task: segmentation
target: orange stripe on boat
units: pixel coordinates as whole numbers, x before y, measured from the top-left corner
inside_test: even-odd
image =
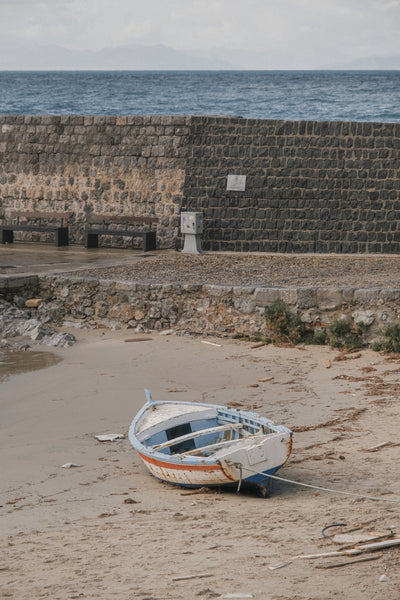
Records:
[[[218,471],[222,469],[217,465],[187,465],[171,463],[167,463],[144,455],[139,452],[139,454],[144,461],[166,469],[184,470],[193,471]]]

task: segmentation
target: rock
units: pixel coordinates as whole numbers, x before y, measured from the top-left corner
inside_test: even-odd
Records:
[[[54,334],[50,336],[46,336],[41,342],[43,344],[54,347],[69,347],[73,345],[76,341],[75,336],[70,333],[59,332]]]
[[[30,299],[25,301],[25,307],[28,308],[38,308],[43,301],[43,299],[39,298],[35,298],[37,299]]]
[[[148,318],[154,319],[158,319],[161,317],[161,313],[160,309],[156,306],[151,306],[148,311]]]
[[[342,313],[337,318],[337,320],[348,324],[351,324],[351,318],[348,314]]]
[[[27,351],[32,347],[28,344],[21,344],[23,345],[19,345],[17,348],[18,351]]]
[[[121,320],[125,322],[131,321],[134,315],[132,308],[129,303],[124,303],[120,304],[112,305],[108,313],[108,317],[111,319],[117,319]]]
[[[81,329],[85,328],[85,326],[82,322],[78,321],[64,321],[62,324],[63,327],[70,328],[74,328]]]
[[[302,322],[307,324],[318,323],[320,322],[320,315],[313,310],[309,310],[304,312],[299,315]]]
[[[356,311],[352,314],[354,321],[357,324],[362,324],[366,326],[371,326],[375,319],[375,317],[374,313],[370,310],[363,310],[361,309]]]
[[[240,297],[236,299],[235,300],[234,305],[237,310],[245,314],[250,314],[254,312],[255,307],[255,303],[253,299],[248,297]]]
[[[38,314],[40,318],[43,323],[58,320],[62,318],[64,314],[64,311],[61,306],[55,303],[46,303],[39,306]]]
[[[137,309],[134,314],[134,317],[135,321],[139,321],[145,318],[145,314],[143,310]]]
[[[39,327],[36,327],[30,332],[29,337],[34,341],[38,341],[44,338],[45,336],[45,331]]]
[[[394,323],[396,319],[395,318],[392,311],[386,310],[387,309],[383,310],[379,310],[377,314],[378,320],[386,325],[388,325]]]
[[[331,368],[331,361],[328,359],[323,359],[322,363],[325,368]]]
[[[34,341],[53,346],[71,346],[76,340],[72,334],[66,333],[56,333],[44,324],[54,320],[58,320],[64,312],[62,308],[56,303],[46,304],[38,304],[38,310],[36,313],[36,318],[31,318],[31,310],[22,310],[16,306],[0,299],[0,329],[3,338],[0,343],[0,347],[6,348],[13,345],[7,340],[10,338],[23,337],[32,339]],[[33,304],[43,301],[38,298],[26,301],[26,303]],[[14,297],[14,300],[18,301],[18,305],[22,304],[21,297]],[[21,347],[24,349],[30,346],[25,342]]]
[[[21,296],[14,296],[13,301],[16,306],[22,309],[26,307],[25,306],[26,298],[25,298]]]
[[[19,333],[17,335],[32,337],[30,335],[40,328],[41,322],[37,319],[29,319],[24,321],[15,322],[16,329]]]

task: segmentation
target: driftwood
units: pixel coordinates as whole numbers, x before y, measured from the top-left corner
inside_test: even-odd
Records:
[[[360,451],[365,452],[375,452],[385,447],[396,447],[400,445],[400,443],[396,443],[389,441],[387,441],[379,444],[373,447],[365,449],[360,450]]]
[[[325,565],[321,564],[322,565],[316,565],[316,568],[323,569],[327,569],[346,566],[362,562],[370,561],[380,559],[383,555],[384,554],[381,554],[377,555],[362,557],[353,560],[349,560],[342,562],[330,563]]]
[[[291,557],[288,561],[274,565],[268,566],[271,571],[285,566],[298,559],[309,559],[311,560],[321,558],[329,558],[358,555],[400,545],[400,537],[396,536],[384,541],[369,543],[360,543],[356,544],[350,548],[348,548],[336,551],[303,555],[298,555]]]
[[[208,573],[203,573],[205,574],[198,574],[194,575],[182,576],[172,578],[172,581],[180,581],[189,580],[197,578],[201,578],[212,577],[212,574]]]

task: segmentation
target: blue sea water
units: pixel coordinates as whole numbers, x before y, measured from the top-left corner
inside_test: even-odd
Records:
[[[69,114],[92,115],[210,115],[239,116],[250,118],[295,120],[400,122],[400,71],[100,71],[14,72],[2,71],[0,75],[0,114]]]

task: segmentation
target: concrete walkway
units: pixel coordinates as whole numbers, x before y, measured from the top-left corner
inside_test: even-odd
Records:
[[[80,246],[57,247],[47,244],[21,243],[10,245],[0,246],[0,276],[32,275],[32,274],[69,272],[83,269],[109,267],[116,265],[130,264],[134,260],[141,259],[151,255],[148,253],[144,253],[140,250],[128,249],[102,248],[87,249]]]

